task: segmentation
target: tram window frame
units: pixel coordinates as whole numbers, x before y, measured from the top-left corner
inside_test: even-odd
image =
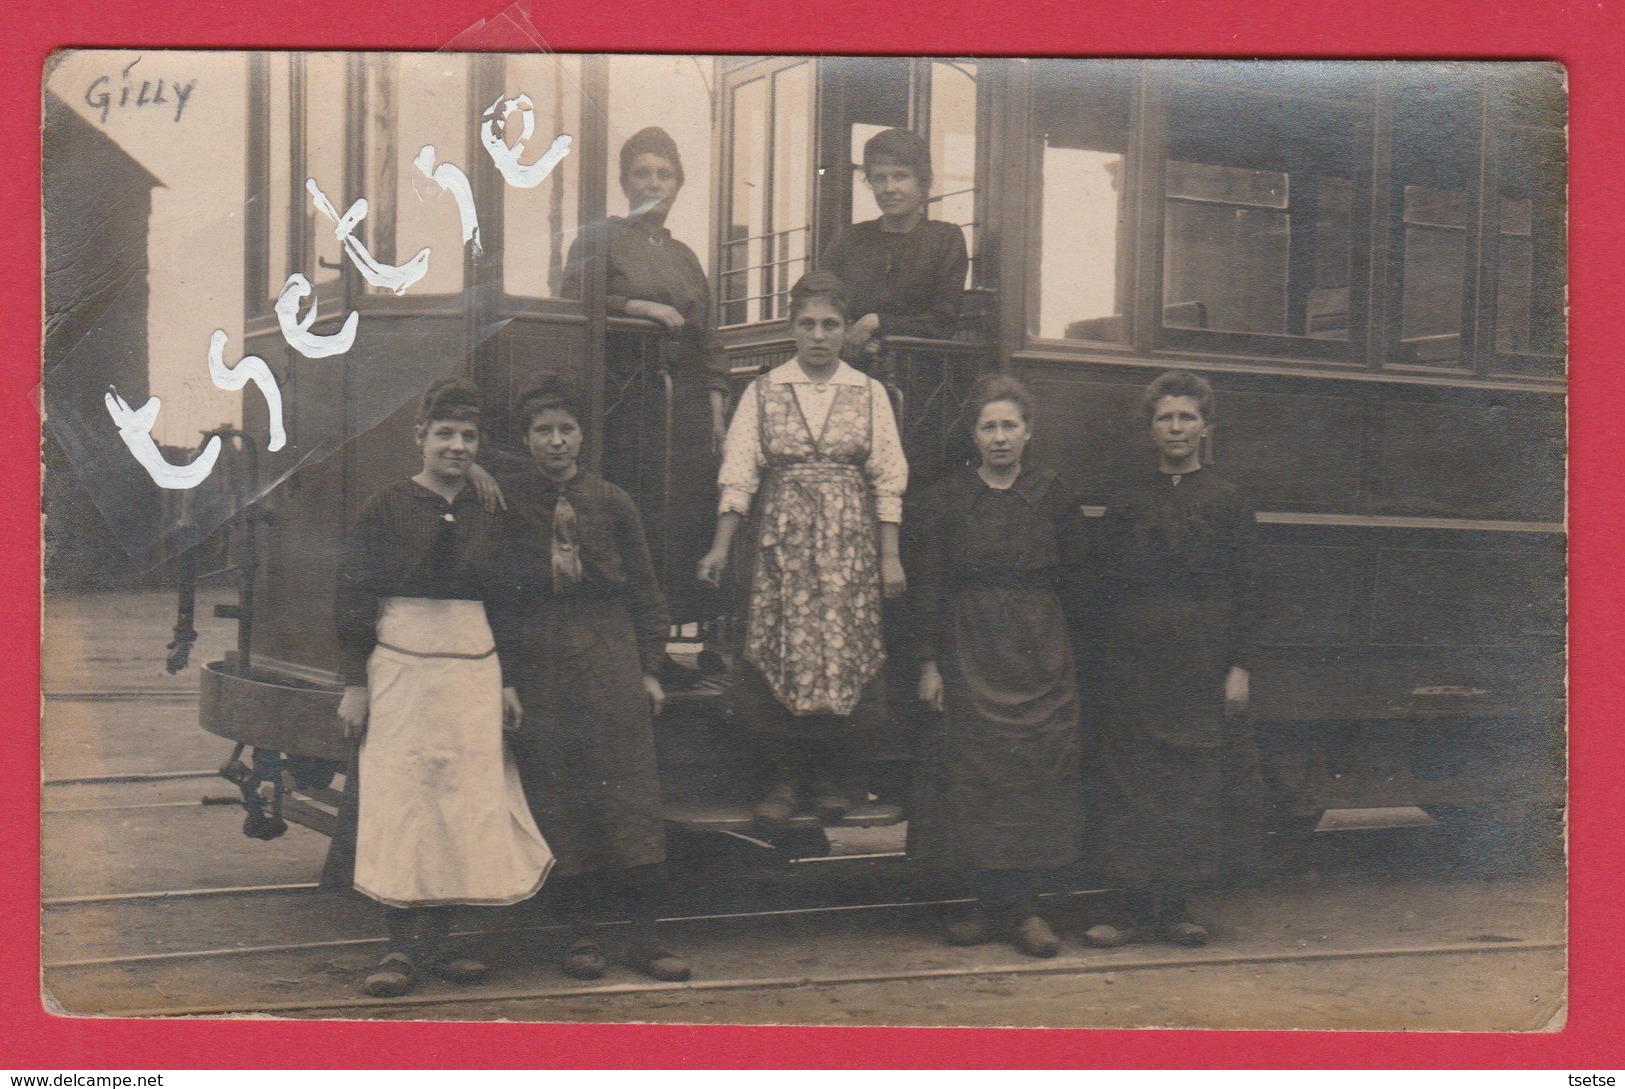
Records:
[[[301,270],[313,287],[313,299],[320,313],[332,314],[349,308],[358,276],[332,232],[332,223],[316,208],[306,188],[306,179],[314,178],[341,215],[361,194],[356,192],[359,170],[358,154],[360,134],[348,120],[358,115],[361,96],[361,53],[347,52],[296,53],[291,93],[298,122],[296,126],[300,168],[291,195],[290,205],[303,211],[295,220],[304,243]],[[320,96],[312,78],[312,62],[337,63],[343,106],[337,110],[312,110],[312,100],[327,101],[331,96]],[[334,162],[316,178],[312,139],[322,133],[318,125],[337,129],[337,149]],[[365,237],[365,221],[356,231]]]
[[[1565,73],[1557,63],[1535,63],[1491,70],[1487,95],[1483,283],[1479,306],[1480,360],[1493,375],[1563,381],[1567,363],[1567,170],[1568,160]],[[1555,341],[1547,351],[1511,349],[1502,342],[1501,311],[1509,232],[1502,225],[1507,197],[1529,202],[1527,235],[1530,252],[1529,319],[1546,323],[1545,335]],[[1541,150],[1517,146],[1523,142],[1547,145]]]
[[[1151,326],[1154,350],[1277,359],[1332,368],[1367,367],[1370,247],[1375,102],[1369,77],[1353,82],[1354,95],[1340,82],[1341,65],[1325,71],[1305,62],[1261,62],[1228,68],[1214,64],[1176,64],[1164,69],[1154,65],[1148,107],[1156,150],[1139,193],[1145,225],[1139,256],[1145,264],[1142,318]],[[1243,331],[1169,325],[1166,286],[1170,202],[1186,199],[1169,191],[1172,163],[1188,163],[1283,174],[1287,190],[1276,210],[1289,217],[1293,214],[1292,177],[1291,160],[1282,161],[1280,142],[1263,140],[1227,145],[1219,155],[1210,155],[1215,142],[1204,133],[1177,130],[1179,109],[1208,112],[1216,101],[1228,104],[1247,98],[1290,118],[1292,111],[1338,117],[1343,128],[1341,172],[1326,177],[1347,177],[1349,206],[1346,235],[1346,337],[1318,337],[1307,333]],[[1304,322],[1312,320],[1308,313],[1313,286],[1303,296]],[[1295,290],[1289,273],[1281,283],[1286,299]],[[1315,151],[1337,155],[1328,141]],[[1276,122],[1285,134],[1293,131],[1289,123]],[[1296,157],[1307,142],[1291,149]]]
[[[499,279],[504,314],[579,319],[586,311],[586,301],[564,295],[565,269],[570,247],[589,219],[589,177],[595,172],[586,166],[588,155],[604,155],[604,149],[592,138],[598,127],[588,123],[588,111],[598,109],[588,92],[589,66],[597,59],[594,55],[566,53],[480,54],[470,86],[477,97],[469,122],[471,134],[477,131],[483,110],[497,100],[526,92],[536,111],[536,130],[521,161],[528,163],[539,157],[561,131],[576,137],[570,151],[537,188],[521,189],[504,182],[484,148],[474,143],[468,174],[475,188],[486,252],[481,280]],[[549,294],[515,291],[509,271],[515,225],[522,218],[515,214],[531,195],[546,192],[551,203],[557,183],[560,198],[558,230],[549,257]],[[513,68],[519,63],[553,64],[554,90],[566,87],[560,126],[554,99],[542,100],[536,89]],[[617,183],[612,171],[604,178],[603,200]],[[557,256],[557,269],[550,263]]]
[[[1136,61],[1061,59],[1023,60],[1031,121],[1015,152],[1025,157],[1029,181],[1025,210],[1024,330],[1026,343],[1036,347],[1128,350],[1136,341],[1136,324],[1139,299],[1136,287],[1144,246],[1138,228],[1145,141],[1141,117],[1143,109],[1144,63]],[[1121,178],[1115,183],[1119,196],[1113,277],[1117,296],[1114,314],[1068,321],[1067,328],[1096,322],[1101,335],[1046,336],[1041,333],[1044,292],[1044,240],[1056,236],[1044,223],[1045,194],[1044,159],[1053,127],[1050,115],[1063,109],[1040,102],[1042,96],[1066,97],[1065,106],[1077,106],[1077,96],[1093,95],[1091,117],[1120,113],[1121,132],[1115,134],[1121,147]],[[1077,148],[1102,153],[1110,149]]]
[[[290,275],[298,271],[310,279],[311,240],[307,236],[309,199],[304,189],[305,163],[304,54],[260,52],[249,57],[246,125],[245,314],[250,332],[275,323],[274,304]]]
[[[818,199],[816,111],[820,90],[816,57],[775,57],[753,59],[722,68],[719,120],[721,131],[714,181],[713,276],[718,328],[729,331],[782,325],[788,314],[788,292],[799,273],[793,269],[799,261],[802,273],[816,266],[814,219]],[[781,231],[772,216],[780,209],[774,184],[779,163],[776,143],[780,127],[777,112],[777,82],[783,74],[803,68],[808,78],[803,187],[804,203],[802,222]],[[764,135],[765,192],[758,194],[765,220],[761,234],[730,239],[740,178],[734,157],[739,144],[736,120],[740,92],[759,83],[765,88]],[[804,240],[800,256],[779,256],[782,243],[790,254],[789,234],[800,234]],[[731,252],[744,245],[746,265],[731,268]],[[763,261],[751,263],[751,242],[762,242]],[[729,287],[744,276],[744,294],[730,298]],[[743,308],[742,320],[730,320],[737,308]],[[766,253],[770,239],[773,253]],[[768,268],[779,270],[769,277]]]
[[[374,257],[382,264],[400,264],[426,246],[432,250],[427,274],[403,296],[363,281],[357,284],[356,298],[374,309],[460,308],[471,274],[459,219],[451,198],[418,172],[413,162],[419,149],[430,141],[436,149],[436,162],[450,162],[470,172],[475,151],[485,154],[475,139],[474,122],[478,120],[476,55],[393,51],[361,54],[357,64],[362,106],[356,174],[361,180],[357,195],[367,198],[369,210],[356,231]],[[405,76],[406,65],[422,67],[438,64],[456,65],[460,70],[456,97],[459,117],[455,124],[434,126],[435,140],[401,138],[405,121],[429,98]],[[455,268],[455,286],[434,289],[445,281],[447,265]],[[412,203],[402,198],[409,191],[420,197]],[[372,124],[386,116],[389,124]]]
[[[1387,370],[1420,374],[1471,375],[1480,370],[1478,310],[1483,220],[1483,171],[1484,71],[1480,66],[1396,65],[1385,82],[1383,112],[1387,137],[1387,202],[1385,284],[1387,292],[1383,367]],[[1440,244],[1451,238],[1459,249],[1460,283],[1454,330],[1407,338],[1408,302],[1417,303],[1419,321],[1427,321],[1425,294],[1451,290],[1446,279],[1436,276],[1416,285],[1407,274],[1412,240],[1432,239],[1432,257],[1427,246],[1418,246],[1418,262],[1438,261]],[[1430,356],[1422,342],[1434,340],[1449,353]]]

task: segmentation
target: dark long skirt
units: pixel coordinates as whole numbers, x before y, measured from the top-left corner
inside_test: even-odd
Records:
[[[631,616],[624,604],[612,599],[577,596],[551,599],[526,613],[509,675],[521,698],[522,718],[514,748],[526,797],[537,824],[557,858],[556,876],[660,863],[665,858],[665,831],[650,714]]]
[[[652,561],[675,624],[711,619],[720,613],[718,594],[697,582],[698,561],[708,551],[716,519],[719,454],[712,446],[711,394],[696,348],[681,337],[659,343],[672,377],[670,421],[668,425],[665,384],[660,375],[655,347],[643,358],[644,339],[612,335],[606,351],[607,402],[601,475],[626,490],[638,508],[644,526]]]
[[[1238,729],[1223,714],[1228,608],[1204,596],[1166,594],[1121,601],[1103,643],[1098,776],[1092,800],[1099,862],[1107,878],[1117,885],[1155,890],[1198,888],[1214,880],[1225,837],[1223,797],[1226,775],[1237,739],[1226,736]]]
[[[1048,587],[974,587],[950,593],[939,662],[945,685],[945,713],[934,717],[923,743],[910,812],[908,850],[911,857],[928,865],[958,870],[1003,870],[1064,866],[1080,858],[1083,824],[1080,772],[1079,704],[1067,631],[1059,602]]]

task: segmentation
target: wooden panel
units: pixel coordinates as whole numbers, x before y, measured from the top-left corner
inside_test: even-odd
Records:
[[[1365,548],[1276,545],[1263,548],[1259,643],[1264,646],[1346,646],[1361,642],[1361,619],[1368,590],[1368,574],[1364,565],[1371,551]]]
[[[1220,391],[1212,440],[1214,462],[1226,475],[1245,485],[1260,508],[1302,511],[1358,511],[1365,397],[1357,390],[1335,395],[1309,395],[1286,392]]]
[[[1485,398],[1466,403],[1394,396],[1383,406],[1382,421],[1372,454],[1374,463],[1372,508],[1375,512],[1559,521],[1563,518],[1565,433],[1561,399]]]
[[[1417,646],[1517,646],[1534,639],[1561,639],[1564,576],[1561,552],[1554,548],[1496,551],[1454,549],[1383,548],[1378,554],[1370,637],[1374,644]]]
[[[276,518],[260,530],[262,564],[259,574],[253,644],[253,652],[336,671],[338,658],[331,617],[337,566],[347,528],[343,502],[343,467],[338,456],[302,467],[273,493],[269,506]]]
[[[508,324],[499,335],[499,349],[495,355],[495,364],[490,373],[480,375],[481,385],[497,403],[502,418],[492,424],[499,441],[506,439],[509,429],[507,415],[516,399],[546,371],[570,375],[585,384],[588,377],[584,325],[517,319]]]
[[[1138,413],[1141,386],[1132,380],[1116,383],[1039,371],[1019,375],[1029,384],[1036,404],[1035,435],[1029,456],[1035,465],[1059,467],[1083,484],[1088,501],[1103,504],[1125,477],[1149,467],[1146,450],[1150,447],[1139,424]]]

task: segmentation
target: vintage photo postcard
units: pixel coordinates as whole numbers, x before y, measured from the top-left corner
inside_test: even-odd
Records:
[[[67,50],[43,72],[44,364],[43,1007],[66,1016],[1550,1032],[1566,1024],[1567,85],[1555,63]]]

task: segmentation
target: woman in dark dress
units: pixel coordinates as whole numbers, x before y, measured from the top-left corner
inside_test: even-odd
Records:
[[[933,174],[926,140],[907,130],[893,128],[872,136],[864,145],[864,174],[883,215],[878,219],[856,224],[839,232],[822,254],[819,269],[835,274],[846,286],[854,315],[843,354],[846,359],[862,363],[878,353],[882,337],[890,335],[950,340],[955,333],[970,259],[960,226],[924,217]]]
[[[629,492],[642,515],[655,564],[675,624],[709,620],[718,614],[716,594],[695,582],[692,573],[709,539],[721,443],[726,431],[729,366],[715,328],[707,279],[694,250],[673,236],[664,224],[684,182],[683,164],[673,139],[661,128],[649,126],[625,141],[619,155],[620,183],[630,208],[626,217],[609,217],[605,240],[608,314],[652,320],[664,329],[654,366],[645,366],[645,335],[611,328],[606,336],[606,397],[601,465],[604,477]],[[586,270],[583,243],[577,241],[568,257],[565,295],[580,299]],[[666,434],[666,394],[659,367],[670,375],[670,434]]]
[[[1214,419],[1213,391],[1206,381],[1187,372],[1168,372],[1150,384],[1142,400],[1143,412],[1160,464],[1113,495],[1099,531],[1098,563],[1105,581],[1101,598],[1105,616],[1101,647],[1100,783],[1096,826],[1105,874],[1124,893],[1128,914],[1123,925],[1100,923],[1085,934],[1090,942],[1110,947],[1150,933],[1178,945],[1204,945],[1208,932],[1189,916],[1188,895],[1214,879],[1224,834],[1222,796],[1225,770],[1235,744],[1242,743],[1257,606],[1258,565],[1254,511],[1235,485],[1201,463],[1201,445]]]
[[[492,463],[506,497],[509,531],[504,586],[511,610],[511,661],[504,661],[524,712],[513,742],[529,806],[558,859],[556,878],[549,888],[551,908],[570,923],[574,934],[560,962],[567,975],[598,979],[608,966],[588,916],[608,903],[624,907],[633,924],[628,955],[633,966],[658,980],[687,980],[689,964],[658,943],[654,935],[655,897],[663,877],[665,831],[652,728],[665,696],[657,676],[670,622],[650,562],[636,508],[623,490],[579,468],[584,402],[572,383],[550,375],[520,398],[516,411],[532,464]]]
[[[337,585],[335,616],[345,689],[338,712],[347,737],[360,741],[355,888],[383,905],[389,932],[389,951],[364,988],[377,997],[409,992],[423,970],[460,982],[475,982],[486,975],[485,965],[447,948],[452,904],[505,905],[529,898],[540,886],[552,859],[527,807],[503,733],[517,726],[521,705],[505,673],[510,648],[498,646],[484,603],[500,598],[496,578],[500,520],[484,510],[464,482],[479,442],[479,391],[462,380],[441,380],[426,391],[415,430],[423,471],[378,493],[363,507],[347,546]]]
[[[1079,705],[1071,649],[1058,589],[1072,581],[1079,540],[1080,496],[1054,469],[1024,469],[1023,453],[1032,435],[1032,402],[1025,386],[1003,374],[979,379],[964,412],[982,463],[945,478],[928,490],[910,517],[920,698],[938,712],[924,741],[910,810],[908,852],[921,863],[964,874],[977,901],[971,913],[949,924],[947,938],[954,944],[974,944],[1004,933],[1018,949],[1037,957],[1054,956],[1060,942],[1036,909],[1035,870],[1071,865],[1081,854]]]

